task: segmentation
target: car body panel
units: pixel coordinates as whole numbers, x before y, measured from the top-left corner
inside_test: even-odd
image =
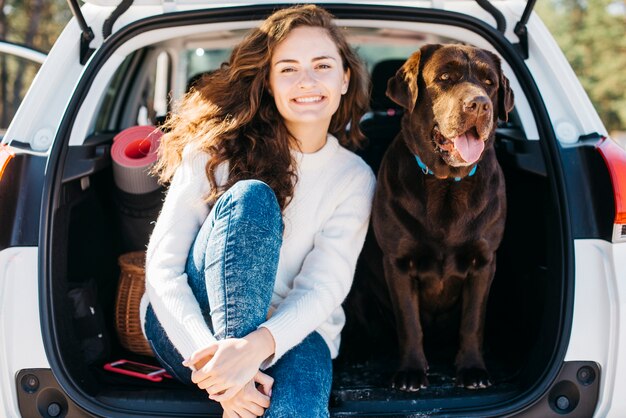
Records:
[[[612,298],[616,299],[614,315],[615,329],[616,334],[613,338],[615,342],[611,346],[613,349],[611,363],[607,365],[607,369],[611,368],[615,370],[615,375],[613,395],[605,394],[606,397],[611,399],[609,416],[617,418],[624,415],[626,408],[626,398],[624,395],[626,392],[626,357],[624,354],[626,350],[626,276],[626,243],[612,244],[612,259],[609,268],[614,268],[614,282],[616,293]]]
[[[567,362],[583,359],[593,359],[600,364],[602,372],[600,399],[596,413],[597,417],[622,417],[626,407],[626,403],[622,394],[626,392],[626,365],[620,353],[626,345],[626,337],[620,324],[626,323],[626,284],[623,279],[626,275],[626,265],[615,260],[626,260],[626,243],[614,244],[601,240],[576,240],[576,287],[573,323],[569,347],[565,358]]]
[[[0,252],[0,304],[2,311],[0,318],[0,346],[2,350],[0,357],[0,410],[5,418],[20,417],[17,401],[15,378],[19,370],[29,368],[51,368],[45,352],[42,336],[39,305],[38,256],[38,247],[12,247]]]

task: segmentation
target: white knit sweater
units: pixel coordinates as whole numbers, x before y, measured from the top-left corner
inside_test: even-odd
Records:
[[[363,244],[368,224],[375,185],[375,178],[369,166],[360,158],[340,145],[335,137],[329,135],[325,146],[317,152],[308,154],[296,153],[298,181],[291,201],[283,213],[284,229],[276,280],[272,298],[269,319],[261,325],[270,331],[276,344],[274,357],[263,367],[269,367],[313,331],[318,331],[328,345],[332,358],[337,355],[340,342],[340,333],[345,323],[345,316],[341,305],[351,286],[357,259]],[[162,209],[149,242],[146,263],[146,292],[142,301],[142,323],[149,300],[167,335],[184,358],[188,358],[196,350],[204,347],[215,340],[201,313],[197,302],[188,285],[184,267],[191,245],[211,209],[203,201],[210,187],[205,174],[205,167],[208,157],[205,153],[186,150],[183,154],[183,162],[174,175]],[[222,170],[218,174],[218,182],[225,182],[226,171]]]

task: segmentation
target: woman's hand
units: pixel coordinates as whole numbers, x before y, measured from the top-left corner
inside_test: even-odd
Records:
[[[275,345],[272,335],[266,328],[261,327],[243,338],[231,338],[218,341],[203,349],[198,350],[187,360],[183,364],[189,367],[196,366],[191,377],[193,382],[200,388],[208,392],[210,399],[221,402],[231,399],[236,394],[256,375],[262,362],[274,353]]]
[[[224,411],[223,418],[249,418],[262,416],[270,404],[270,400],[271,388],[274,382],[273,378],[259,371],[255,376],[254,379],[244,386],[242,390],[237,393],[234,397],[226,401],[221,402]],[[255,384],[258,383],[261,385],[257,388]]]

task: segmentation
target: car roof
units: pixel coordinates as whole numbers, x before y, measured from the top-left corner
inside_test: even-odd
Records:
[[[253,5],[294,4],[294,1],[282,0],[255,0],[253,1],[247,0],[214,1],[210,0],[135,0],[131,3],[136,6],[171,4],[187,5],[205,8],[214,8],[234,6]],[[434,0],[430,1],[426,0],[413,0],[409,1],[395,0],[342,0],[341,3],[354,4],[377,4],[432,8],[438,8],[439,5],[445,2],[471,2],[475,0]],[[119,0],[82,0],[85,3],[102,6],[116,6],[120,3]],[[317,0],[312,3],[323,4],[337,4],[336,0]]]
[[[418,9],[428,9],[443,10],[468,15],[496,26],[499,31],[504,33],[507,27],[514,28],[517,35],[518,25],[525,37],[526,24],[537,0],[498,0],[494,1],[486,0],[339,0],[317,0],[312,2],[321,5],[335,6],[340,3],[344,5],[402,7],[408,7]],[[223,8],[221,9],[251,6],[269,6],[292,5],[300,2],[285,0],[231,0],[227,1],[201,0],[124,0],[120,4],[119,0],[82,0],[88,8],[102,16],[98,10],[102,8],[112,11],[104,26],[111,26],[122,14],[126,24],[133,20],[129,15],[139,18],[145,13],[141,9],[151,9],[150,15],[172,12]],[[71,7],[74,14],[82,14],[81,10],[77,7]],[[78,0],[68,0],[71,5],[77,5]],[[110,28],[105,31],[105,39],[111,33]],[[132,9],[139,13],[126,13],[127,9]],[[85,19],[78,16],[80,21]],[[159,6],[162,11],[158,12]]]

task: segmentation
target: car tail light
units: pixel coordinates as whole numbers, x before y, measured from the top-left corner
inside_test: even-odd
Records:
[[[7,144],[0,144],[0,182],[1,182],[4,172],[9,162],[15,155],[15,154]]]
[[[609,138],[603,137],[596,145],[605,162],[608,167],[613,187],[615,203],[615,214],[613,236],[613,242],[626,241],[626,151],[615,142]]]

